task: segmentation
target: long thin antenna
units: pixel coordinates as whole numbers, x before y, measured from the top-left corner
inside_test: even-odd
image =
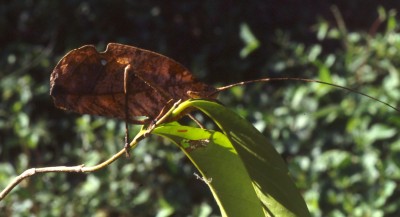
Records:
[[[396,107],[389,104],[389,103],[385,102],[373,97],[359,91],[346,87],[331,83],[312,79],[300,78],[287,77],[283,78],[265,78],[253,80],[245,81],[225,86],[217,88],[217,90],[211,94],[209,95],[211,96],[216,94],[220,92],[231,88],[237,86],[241,86],[247,84],[260,82],[279,81],[284,81],[289,80],[294,81],[313,82],[327,85],[346,90],[351,92],[356,93],[369,98],[373,100],[377,101],[397,111],[398,112],[400,112],[400,109],[396,108]]]

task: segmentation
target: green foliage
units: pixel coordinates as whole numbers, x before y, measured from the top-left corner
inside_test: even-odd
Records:
[[[273,76],[316,78],[353,88],[398,106],[400,101],[399,82],[400,49],[398,15],[386,8],[398,8],[398,2],[380,2],[386,6],[376,9],[377,5],[360,0],[340,2],[339,9],[344,15],[341,28],[336,27],[337,20],[332,19],[329,2],[299,2],[289,6],[286,2],[253,0],[226,6],[224,1],[132,1],[128,0],[106,1],[5,1],[0,7],[0,46],[0,188],[27,168],[60,165],[95,164],[123,147],[124,126],[121,122],[97,117],[81,116],[55,109],[48,94],[49,73],[61,56],[71,49],[87,44],[96,44],[100,48],[110,41],[129,44],[160,52],[177,60],[190,69],[204,81],[227,84],[231,82]],[[398,132],[400,121],[399,114],[369,99],[319,84],[305,84],[297,82],[275,82],[261,85],[251,85],[221,94],[220,100],[254,125],[278,150],[288,164],[290,173],[303,194],[312,216],[399,216],[400,143]],[[219,215],[219,210],[207,187],[193,176],[194,169],[183,153],[169,142],[152,137],[136,147],[130,159],[121,159],[103,170],[89,175],[63,174],[47,174],[31,178],[16,189],[0,204],[0,213],[9,216],[169,216],[201,216]],[[240,35],[240,25],[245,22],[260,45],[244,59],[240,59],[240,51],[246,45]],[[132,135],[140,129],[132,128]]]
[[[251,31],[249,26],[245,23],[242,23],[240,26],[240,36],[243,41],[245,44],[245,45],[240,52],[240,55],[242,58],[246,58],[247,56],[258,48],[260,43]]]
[[[304,190],[304,196],[311,212],[315,216],[398,216],[399,205],[397,184],[399,177],[398,151],[399,137],[399,113],[372,100],[327,86],[316,84],[307,85],[290,83],[282,90],[269,88],[257,85],[247,89],[244,95],[226,102],[238,102],[241,98],[250,103],[239,106],[246,109],[241,114],[254,123],[271,140],[287,159],[291,173],[296,177],[297,185]],[[327,21],[322,20],[314,27],[319,43],[308,45],[290,40],[286,35],[279,35],[277,39],[282,48],[271,61],[271,66],[277,74],[303,72],[319,79],[350,87],[385,101],[398,107],[400,101],[399,92],[399,34],[394,11],[388,11],[387,20],[379,21],[388,25],[383,32],[372,33],[345,31],[330,25]]]
[[[308,209],[290,177],[285,164],[279,155],[263,136],[250,124],[225,107],[213,102],[198,100],[183,102],[175,111],[178,113],[188,107],[194,107],[199,109],[210,117],[221,129],[223,134],[206,129],[192,128],[174,124],[170,124],[155,129],[154,133],[165,136],[180,146],[202,174],[205,180],[212,178],[208,184],[214,195],[220,207],[222,216],[309,216]],[[207,144],[188,144],[186,148],[183,141],[198,142],[206,140]]]
[[[243,165],[229,141],[224,134],[218,132],[205,130],[197,128],[183,126],[175,124],[168,124],[155,129],[154,133],[168,138],[179,146],[187,146],[187,148],[192,150],[186,151],[182,148],[193,163],[198,168],[202,175],[201,179],[209,186],[220,208],[222,216],[241,216],[245,215],[258,216],[264,216],[260,203],[252,186],[251,181]],[[187,131],[184,133],[179,133],[183,130]],[[206,143],[196,145],[196,143]]]

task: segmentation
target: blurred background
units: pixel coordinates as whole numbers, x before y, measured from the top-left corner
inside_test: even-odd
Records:
[[[179,0],[161,1],[105,0],[87,1],[8,0],[0,2],[0,189],[4,188],[13,178],[28,168],[62,165],[93,165],[107,158],[123,147],[124,123],[117,120],[65,112],[55,108],[49,95],[49,75],[64,53],[86,44],[93,44],[103,51],[108,42],[124,43],[161,53],[174,59],[186,66],[201,80],[211,85],[220,86],[245,80],[267,77],[290,77],[313,78],[353,88],[399,107],[400,28],[398,12],[400,1],[375,1],[371,0],[333,1],[248,0],[244,1],[183,1]],[[235,88],[221,94],[218,100],[251,122],[266,136],[282,155],[313,216],[375,216],[400,216],[400,142],[399,138],[400,114],[389,107],[362,96],[325,85],[292,81],[250,85]],[[134,149],[130,158],[122,158],[100,171],[88,174],[67,174],[53,173],[37,175],[23,182],[0,203],[0,216],[219,216],[219,210],[205,183],[193,176],[196,170],[176,146],[154,135]],[[131,127],[132,134],[139,129]]]

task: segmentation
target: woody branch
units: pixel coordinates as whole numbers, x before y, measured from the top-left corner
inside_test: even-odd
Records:
[[[51,167],[35,168],[31,168],[26,170],[18,176],[10,183],[0,193],[0,201],[6,197],[11,191],[13,189],[22,181],[27,178],[41,173],[57,172],[64,173],[86,173],[96,171],[101,169],[110,164],[120,157],[127,151],[124,147],[123,149],[105,161],[97,165],[87,167],[83,165],[85,164],[74,166],[57,166]],[[132,141],[129,145],[130,149],[134,146],[145,137],[145,133],[141,131]]]

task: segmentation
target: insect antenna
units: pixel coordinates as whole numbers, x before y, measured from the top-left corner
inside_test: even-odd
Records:
[[[214,92],[210,94],[210,97],[228,89],[233,88],[231,87],[242,86],[248,84],[256,83],[260,82],[281,81],[289,81],[287,80],[294,81],[311,82],[318,83],[331,86],[345,90],[358,94],[376,101],[385,105],[397,111],[398,112],[400,112],[400,109],[399,109],[392,105],[388,103],[371,96],[356,90],[346,87],[331,83],[318,80],[304,78],[286,77],[283,77],[279,78],[265,78],[246,81],[236,83],[221,87],[217,88],[218,89]]]

